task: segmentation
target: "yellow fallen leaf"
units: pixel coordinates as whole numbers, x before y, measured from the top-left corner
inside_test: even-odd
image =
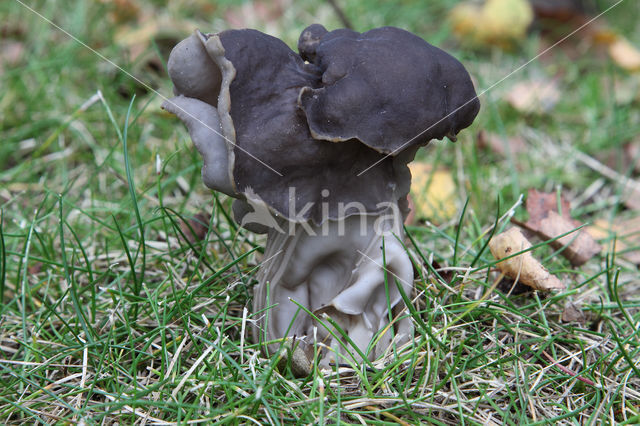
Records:
[[[477,34],[479,26],[478,23],[478,17],[481,13],[481,8],[475,4],[465,3],[460,3],[450,11],[448,19],[452,27],[453,32],[458,38],[469,41],[480,41]]]
[[[609,45],[609,54],[616,64],[628,71],[634,72],[636,71],[640,71],[640,51],[627,40],[626,38],[619,36],[616,40]]]
[[[520,39],[524,37],[527,29],[533,19],[533,11],[528,0],[488,0],[483,7],[481,25],[485,28],[488,39],[495,42],[506,39]]]
[[[533,11],[528,0],[488,0],[481,6],[468,2],[460,3],[449,12],[449,20],[454,34],[464,42],[477,46],[495,45],[505,48],[509,47],[515,42],[523,38],[533,19]]]
[[[409,165],[412,176],[411,194],[417,217],[430,220],[435,223],[441,223],[453,218],[457,210],[456,202],[455,183],[450,171],[446,169],[434,169],[431,165],[426,163],[414,162]]]
[[[527,252],[510,258],[498,263],[496,266],[508,277],[531,287],[536,290],[545,291],[556,289],[564,289],[565,285],[554,275],[553,275],[545,268],[532,256],[531,252]],[[531,247],[531,243],[527,240],[518,228],[513,227],[508,230],[493,237],[489,243],[489,247],[491,252],[496,259],[500,260]]]

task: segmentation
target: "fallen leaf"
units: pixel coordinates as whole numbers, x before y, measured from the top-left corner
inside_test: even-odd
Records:
[[[532,255],[530,251],[528,251],[500,262],[496,265],[506,276],[529,286],[536,290],[545,291],[556,289],[564,289],[565,285],[554,275],[541,265]],[[491,252],[496,259],[500,260],[531,247],[531,243],[525,238],[519,228],[513,227],[508,230],[493,237],[489,242],[489,247]]]
[[[625,38],[619,35],[616,40],[609,45],[609,54],[615,63],[622,68],[628,71],[633,72],[640,71],[640,51]]]
[[[532,6],[536,19],[550,20],[557,24],[559,22],[567,22],[577,20],[583,21],[586,20],[585,11],[581,1],[577,0],[528,0]]]
[[[459,4],[451,10],[448,18],[454,34],[464,43],[474,46],[487,46],[492,45],[507,49],[511,47],[518,41],[524,38],[527,30],[533,19],[533,12],[528,0],[487,0],[482,6],[469,2],[464,2]]]
[[[575,266],[580,266],[599,253],[602,249],[588,233],[582,230],[570,232],[581,226],[580,222],[571,218],[569,202],[560,196],[560,210],[558,206],[557,194],[553,193],[543,193],[531,188],[528,193],[526,207],[530,217],[526,224],[527,228],[535,232],[542,238],[546,240],[555,238],[566,233],[570,233],[550,243],[555,250],[564,249],[559,253],[566,258]]]
[[[418,162],[408,164],[412,175],[411,196],[415,209],[415,213],[416,217],[429,220],[435,223],[442,223],[454,217],[457,211],[456,200],[456,189],[454,180],[450,171],[446,169],[439,168],[434,170],[430,164]]]
[[[561,315],[561,321],[566,323],[571,322],[577,322],[583,325],[586,321],[586,316],[582,310],[575,304],[571,302],[567,302],[564,307],[563,311]]]
[[[498,44],[504,41],[524,39],[527,30],[533,19],[533,11],[528,0],[487,0],[482,10],[482,18],[484,20],[480,22],[483,28],[486,28],[486,37],[493,43]]]
[[[558,201],[557,193],[546,193],[533,189],[529,189],[526,201],[526,209],[530,216],[529,223],[535,225],[538,221],[546,216],[547,212],[552,211],[559,212],[563,217],[570,218],[570,204],[562,195]]]
[[[593,225],[587,228],[587,232],[595,239],[600,240],[605,246],[605,250],[611,253],[615,251],[616,255],[625,259],[637,265],[640,265],[640,216],[623,220],[618,220],[614,223],[610,223],[603,219],[596,220]],[[615,248],[614,245],[614,236],[615,238]]]
[[[489,149],[500,156],[507,157],[509,152],[514,155],[522,153],[527,151],[527,146],[525,141],[521,136],[508,137],[504,137],[497,134],[482,130],[478,133],[477,142],[478,147],[482,149]]]
[[[478,24],[478,17],[481,13],[481,8],[477,5],[464,2],[455,6],[450,12],[448,18],[450,24],[451,24],[453,33],[462,41],[473,44],[481,44],[478,34],[479,25]]]
[[[594,256],[598,254],[602,249],[588,233],[582,230],[571,232],[581,225],[574,221],[564,218],[554,211],[550,211],[547,217],[540,221],[539,232],[544,238],[549,239],[565,234],[568,234],[554,241],[550,244],[553,248],[558,249],[564,248],[561,254],[570,261],[573,266],[581,266]]]
[[[553,80],[548,81],[542,80],[531,80],[517,83],[508,93],[506,97],[507,102],[514,108],[520,112],[528,114],[543,114],[549,112],[556,104],[560,98],[560,92],[557,83]]]

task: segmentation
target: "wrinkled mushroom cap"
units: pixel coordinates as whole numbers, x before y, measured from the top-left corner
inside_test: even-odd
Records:
[[[412,145],[423,145],[432,140],[449,136],[453,139],[460,130],[469,126],[478,113],[479,103],[471,79],[462,64],[450,55],[407,31],[392,27],[378,28],[361,34],[350,30],[326,31],[322,26],[315,24],[303,31],[298,44],[301,55],[318,66],[322,73],[322,85],[318,88],[307,87],[301,92],[299,102],[306,115],[312,133],[315,138],[336,142],[355,139],[380,152],[394,155]]]
[[[175,48],[168,63],[176,94],[197,99],[217,111],[220,137],[210,136],[214,143],[226,142],[226,164],[230,182],[208,186],[232,188],[228,193],[243,203],[258,198],[276,215],[299,223],[310,220],[318,224],[327,219],[338,219],[354,214],[377,214],[406,197],[411,179],[406,164],[412,160],[417,147],[432,139],[455,133],[469,125],[477,113],[479,105],[470,78],[460,63],[447,54],[406,31],[389,27],[373,30],[362,34],[349,30],[328,31],[316,23],[301,33],[298,55],[278,39],[254,30],[231,30],[211,35],[195,34]],[[198,150],[207,153],[205,132],[200,132]],[[197,107],[198,114],[208,109]],[[246,205],[236,211],[247,211]]]

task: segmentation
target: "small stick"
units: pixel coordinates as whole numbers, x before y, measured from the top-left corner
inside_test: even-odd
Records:
[[[555,361],[546,351],[542,351],[543,355],[554,365],[560,369],[560,370],[569,375],[589,385],[594,386],[595,386],[595,383],[591,380],[580,376],[575,372],[563,366]]]

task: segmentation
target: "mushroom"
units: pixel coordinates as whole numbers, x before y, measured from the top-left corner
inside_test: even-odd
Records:
[[[394,341],[399,344],[409,340],[413,329],[400,292],[410,294],[413,288],[413,267],[403,242],[403,219],[408,211],[406,202],[411,176],[407,166],[420,146],[447,136],[454,141],[457,133],[471,124],[480,106],[469,75],[458,60],[407,31],[389,26],[361,33],[341,28],[330,32],[316,23],[301,32],[297,54],[280,40],[255,30],[230,30],[215,34],[196,32],[173,49],[167,66],[177,95],[162,106],[183,120],[204,162],[202,174],[205,185],[235,198],[233,209],[235,219],[249,230],[267,233],[267,244],[254,292],[255,336],[268,353],[274,347],[266,343],[294,336],[323,348],[322,363],[341,362],[342,358],[379,357]]]

